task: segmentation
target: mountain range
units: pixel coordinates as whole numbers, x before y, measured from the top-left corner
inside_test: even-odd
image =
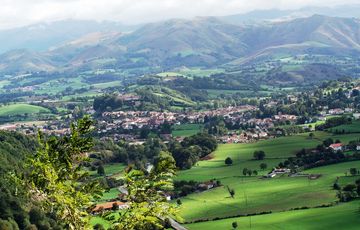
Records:
[[[78,69],[119,68],[149,68],[157,66],[164,68],[171,68],[185,66],[191,67],[195,66],[212,67],[224,65],[235,66],[266,60],[283,55],[323,55],[331,57],[353,57],[360,54],[360,20],[356,18],[345,18],[314,15],[309,17],[302,17],[289,20],[279,20],[254,23],[250,24],[230,22],[228,19],[212,17],[200,17],[189,20],[185,19],[174,19],[156,23],[152,23],[136,28],[131,32],[127,30],[99,23],[97,28],[79,30],[77,34],[72,33],[60,44],[55,43],[48,50],[40,49],[23,49],[11,50],[0,55],[0,72],[7,73],[41,71],[61,71]],[[67,34],[58,32],[59,38]]]

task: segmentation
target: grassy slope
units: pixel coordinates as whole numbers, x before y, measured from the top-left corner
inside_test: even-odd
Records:
[[[172,133],[173,136],[177,137],[181,136],[186,137],[194,135],[201,131],[202,127],[202,125],[196,124],[185,124],[181,125],[177,125],[173,127],[174,129]]]
[[[242,214],[266,211],[280,211],[303,206],[316,206],[333,202],[336,200],[335,193],[331,188],[331,186],[337,176],[343,176],[345,171],[352,167],[360,167],[359,162],[352,162],[340,164],[332,166],[322,172],[323,176],[319,179],[314,181],[309,181],[306,177],[298,178],[290,178],[286,176],[272,179],[260,179],[257,177],[242,177],[242,170],[244,167],[259,170],[260,161],[251,160],[253,151],[261,149],[267,153],[267,157],[275,157],[272,159],[264,159],[270,168],[276,165],[285,158],[293,154],[299,149],[314,147],[322,141],[320,140],[330,136],[335,139],[340,139],[346,142],[357,138],[360,136],[352,135],[333,136],[322,132],[316,132],[315,134],[318,139],[309,140],[306,134],[263,141],[251,144],[234,144],[220,145],[212,160],[200,162],[198,166],[190,170],[180,172],[178,179],[205,181],[213,178],[220,179],[225,186],[229,185],[236,192],[235,199],[229,198],[226,187],[222,187],[202,193],[194,194],[188,196],[182,199],[183,203],[180,214],[188,221],[199,219],[231,216],[235,215]],[[224,159],[229,155],[234,161],[234,165],[229,167],[224,165]],[[268,172],[266,171],[260,172],[260,175]],[[323,170],[321,167],[316,170]],[[315,169],[310,172],[316,172]]]
[[[49,111],[48,109],[38,106],[26,104],[11,104],[11,105],[0,107],[0,116],[12,116],[19,115],[27,113],[29,114],[40,113],[48,113]]]
[[[332,230],[343,229],[354,230],[359,228],[360,224],[359,212],[360,202],[358,201],[339,205],[334,207],[313,209],[278,213],[265,215],[253,216],[251,218],[251,229],[264,230],[278,229],[295,230],[305,229],[308,230]],[[240,218],[235,218],[216,221],[206,222],[187,225],[188,229],[193,230],[216,230],[220,229],[225,230],[232,230],[231,224],[235,221],[238,223],[239,229],[250,229],[250,217],[242,217]]]
[[[360,133],[360,121],[353,121],[352,124],[338,126],[330,129],[332,131],[330,132],[335,132],[337,130],[340,132],[345,131],[345,133]]]

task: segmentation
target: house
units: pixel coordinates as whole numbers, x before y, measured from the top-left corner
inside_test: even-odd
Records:
[[[116,202],[109,202],[98,204],[93,208],[91,212],[94,213],[99,213],[99,212],[111,210],[116,208],[117,209],[123,209],[128,208],[128,205],[125,203],[118,201],[114,201]]]
[[[357,145],[356,148],[357,151],[360,151],[360,145]]]
[[[267,175],[268,178],[272,178],[276,176],[276,173],[274,172],[272,172]]]
[[[334,143],[336,144],[332,144],[328,147],[330,148],[334,151],[341,151],[343,148],[343,144],[341,143]]]
[[[211,189],[215,187],[215,182],[211,181],[207,181],[209,182],[205,182],[198,185],[198,188],[203,190],[207,190]]]
[[[335,108],[337,109],[331,109],[329,110],[329,114],[334,115],[339,115],[344,114],[345,111],[339,108]]]
[[[353,115],[354,119],[359,120],[360,118],[360,113],[354,113]]]

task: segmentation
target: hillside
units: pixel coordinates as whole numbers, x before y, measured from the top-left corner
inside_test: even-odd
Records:
[[[217,18],[209,17],[196,18],[192,20],[175,19],[157,23],[148,24],[131,33],[111,32],[97,32],[84,35],[46,52],[36,53],[28,51],[14,51],[3,54],[0,60],[0,72],[52,71],[67,70],[76,71],[80,68],[84,70],[92,70],[101,68],[122,69],[139,69],[151,71],[156,68],[171,69],[182,67],[218,67],[224,65],[234,67],[266,62],[270,60],[276,61],[281,57],[291,57],[301,55],[307,55],[307,64],[326,64],[337,66],[344,62],[338,60],[351,60],[358,57],[360,50],[360,20],[353,18],[337,18],[317,15],[306,18],[299,18],[289,21],[255,24],[245,26],[232,24]]]

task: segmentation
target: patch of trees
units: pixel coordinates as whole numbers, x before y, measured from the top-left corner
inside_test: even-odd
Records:
[[[188,181],[182,180],[180,181],[174,181],[174,192],[173,197],[177,198],[186,196],[197,191],[200,191],[204,188],[200,188],[200,186],[199,185],[203,183],[201,182],[197,182],[192,180]],[[221,186],[221,181],[214,179],[209,181],[209,182],[213,184],[214,187],[218,187]]]
[[[122,107],[124,103],[123,102],[117,95],[105,95],[103,96],[97,97],[95,98],[93,103],[93,107],[96,112],[101,113],[107,111],[111,111]]]
[[[61,224],[49,213],[46,213],[34,202],[27,197],[24,191],[16,186],[16,180],[11,176],[11,173],[19,173],[24,171],[25,158],[34,152],[38,146],[35,140],[31,138],[15,132],[10,132],[0,131],[0,229],[8,229],[12,230],[23,229],[63,229]]]
[[[338,182],[337,180],[334,184],[334,189],[338,190],[337,195],[338,198],[340,202],[347,202],[356,199],[360,197],[360,179],[355,180],[355,184],[348,184],[341,188],[338,184]]]
[[[143,145],[130,145],[124,142],[115,143],[111,141],[95,141],[94,153],[89,156],[93,159],[92,164],[87,166],[96,169],[102,164],[117,162],[128,164],[134,164],[139,168],[143,168],[147,162],[152,163],[162,151],[169,151],[175,159],[176,166],[181,169],[189,169],[198,161],[212,152],[217,148],[217,141],[213,136],[206,134],[198,134],[185,138],[181,143],[172,139],[167,145],[157,136],[149,136]]]
[[[358,160],[360,159],[360,153],[346,154],[346,155],[341,151],[336,152],[331,149],[326,147],[333,143],[333,141],[330,137],[329,139],[324,140],[324,144],[318,145],[316,149],[303,149],[297,153],[295,157],[291,157],[284,161],[279,164],[279,167],[291,167],[289,168],[300,167],[306,169],[338,163],[347,161]]]
[[[339,116],[341,117],[335,117],[327,119],[325,123],[321,125],[317,125],[316,128],[318,130],[322,130],[338,126],[347,124],[351,124],[352,123],[352,119],[348,117],[344,116]]]
[[[177,167],[184,169],[188,169],[192,167],[198,160],[206,156],[212,152],[217,148],[217,144],[216,140],[213,136],[206,134],[197,134],[190,137],[186,137],[181,143],[172,141],[174,142],[169,143],[169,150],[172,154],[176,162]]]

